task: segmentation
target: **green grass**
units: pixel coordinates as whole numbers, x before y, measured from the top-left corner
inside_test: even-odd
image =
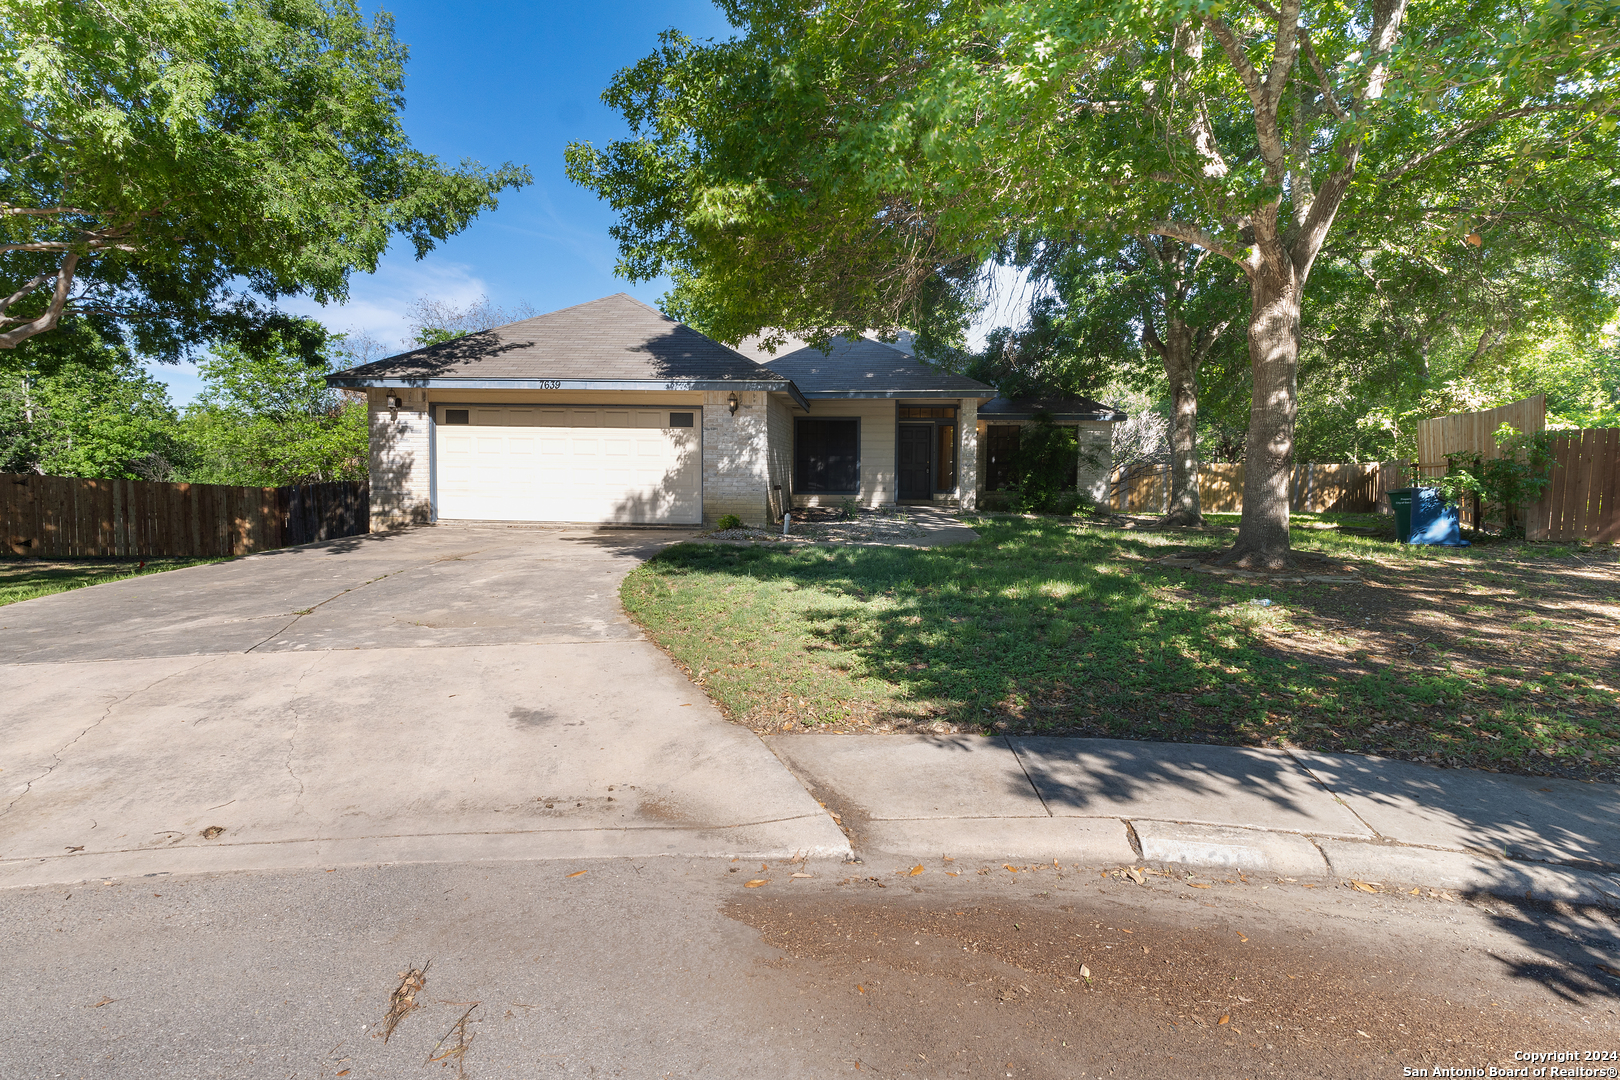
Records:
[[[49,560],[5,558],[0,560],[0,606],[102,583],[222,560],[215,558],[180,558],[110,559],[94,558]]]
[[[690,544],[675,546],[630,574],[621,590],[627,609],[732,717],[760,730],[805,729],[1022,732],[1349,750],[1518,771],[1608,776],[1620,758],[1620,711],[1613,682],[1620,610],[1613,574],[1584,575],[1581,568],[1614,553],[1557,556],[1531,545],[1485,544],[1468,549],[1407,548],[1338,531],[1339,525],[1373,525],[1374,518],[1297,515],[1295,549],[1353,562],[1364,569],[1368,584],[1243,584],[1154,564],[1161,555],[1229,544],[1228,517],[1206,534],[1160,534],[1061,519],[983,518],[971,521],[984,538],[976,544],[927,550],[827,547],[788,549]]]

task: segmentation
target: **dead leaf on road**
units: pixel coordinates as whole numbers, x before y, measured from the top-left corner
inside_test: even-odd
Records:
[[[1145,877],[1140,870],[1133,867],[1128,867],[1125,872],[1133,881],[1139,885],[1145,885]]]
[[[1230,1020],[1229,1014],[1221,1016],[1217,1023],[1217,1026],[1229,1024]]]
[[[925,872],[925,868],[922,864],[918,864],[911,869],[908,876],[917,876]]]
[[[1082,978],[1088,979],[1092,976],[1088,966],[1082,964],[1080,968],[1080,974]]]
[[[565,875],[565,878],[575,878],[583,875],[587,873],[587,870],[581,870]]]
[[[99,1008],[114,1002],[119,999],[115,999],[105,996],[99,1001],[93,1004],[92,1008]]]
[[[796,872],[791,875],[791,878],[800,879],[806,879],[814,877],[810,873]]]
[[[1189,887],[1201,889],[1208,889],[1212,887],[1211,885],[1191,882],[1186,883]]]
[[[1376,893],[1377,891],[1375,884],[1352,879],[1345,883],[1350,887],[1368,893]]]
[[[426,973],[431,964],[431,960],[420,969],[412,968],[400,974],[401,984],[390,994],[390,1006],[382,1024],[381,1037],[387,1042],[401,1021],[412,1011],[418,1007],[415,998],[425,987]],[[378,1033],[373,1031],[373,1037],[378,1037]]]
[[[745,883],[745,888],[756,888],[761,887],[769,883],[769,879],[754,879]]]

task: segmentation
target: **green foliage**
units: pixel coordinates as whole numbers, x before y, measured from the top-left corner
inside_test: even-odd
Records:
[[[368,424],[366,402],[327,387],[324,378],[339,366],[325,358],[312,366],[281,335],[273,335],[263,348],[251,350],[230,342],[216,343],[212,354],[198,366],[206,387],[184,414],[184,435],[193,449],[193,460],[184,478],[196,482],[256,486],[269,486],[365,479],[368,473]]]
[[[141,559],[55,559],[43,562],[37,559],[16,560],[0,557],[0,606],[102,583],[219,561],[213,558],[167,557]]]
[[[1478,496],[1486,517],[1501,513],[1506,535],[1521,535],[1517,509],[1536,502],[1550,481],[1552,461],[1550,444],[1551,432],[1544,430],[1525,435],[1505,422],[1495,434],[1500,456],[1490,459],[1478,454],[1447,454],[1448,471],[1436,483],[1449,503],[1456,504],[1466,497]]]
[[[859,510],[859,503],[853,498],[844,498],[838,505],[840,518],[843,520],[853,520],[858,516]]]
[[[1049,414],[1041,413],[1035,416],[1033,423],[1022,428],[1013,466],[1017,478],[1013,495],[1013,504],[1020,512],[1071,514],[1083,506],[1090,510],[1090,500],[1074,490],[1074,479],[1080,454],[1073,430],[1057,426]]]
[[[11,354],[9,367],[0,371],[0,472],[31,472],[59,476],[167,480],[187,449],[177,433],[177,415],[162,383],[150,377],[124,349],[107,341],[83,318],[69,318],[55,334],[26,341]]]
[[[726,530],[739,529],[743,527],[743,523],[740,517],[734,514],[724,514],[716,521],[716,529],[722,531]]]
[[[190,344],[260,329],[269,315],[252,298],[305,293],[322,303],[343,300],[352,271],[372,271],[393,235],[407,237],[419,257],[496,203],[497,192],[529,182],[528,170],[508,164],[491,172],[469,161],[454,169],[412,148],[400,124],[406,55],[385,12],[366,23],[353,0],[98,0],[94,2],[9,2],[0,21],[0,138],[7,150],[0,176],[0,294],[18,293],[0,311],[0,345],[47,330],[62,310],[100,314],[126,330],[142,354],[174,356]]]

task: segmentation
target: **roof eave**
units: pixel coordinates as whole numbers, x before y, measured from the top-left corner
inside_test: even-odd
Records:
[[[326,376],[327,386],[335,388],[436,388],[525,390],[650,391],[714,391],[731,390],[787,392],[802,401],[797,389],[789,379],[653,379],[631,380],[577,379],[523,379],[386,376],[358,376],[344,373]]]
[[[1045,415],[1049,416],[1056,422],[1118,422],[1128,418],[1124,413],[1112,410],[1105,412],[1065,412],[1043,411]],[[981,419],[991,422],[998,420],[1021,421],[1033,420],[1039,412],[1031,410],[1017,411],[998,411],[989,412],[981,411],[979,415]]]
[[[918,398],[976,398],[986,400],[993,398],[993,391],[981,391],[969,389],[908,389],[910,390],[862,391],[807,391],[806,396],[812,400],[879,399]]]

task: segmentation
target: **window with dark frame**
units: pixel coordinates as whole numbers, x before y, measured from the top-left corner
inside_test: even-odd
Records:
[[[859,440],[859,421],[853,418],[845,419],[798,418],[795,425],[794,460],[794,485],[797,492],[808,493],[858,494],[860,481]]]
[[[690,412],[671,412],[669,415],[669,427],[674,428],[689,428],[693,426],[694,418],[694,414]]]
[[[443,413],[443,423],[447,425],[466,425],[470,423],[469,409],[446,409]]]

